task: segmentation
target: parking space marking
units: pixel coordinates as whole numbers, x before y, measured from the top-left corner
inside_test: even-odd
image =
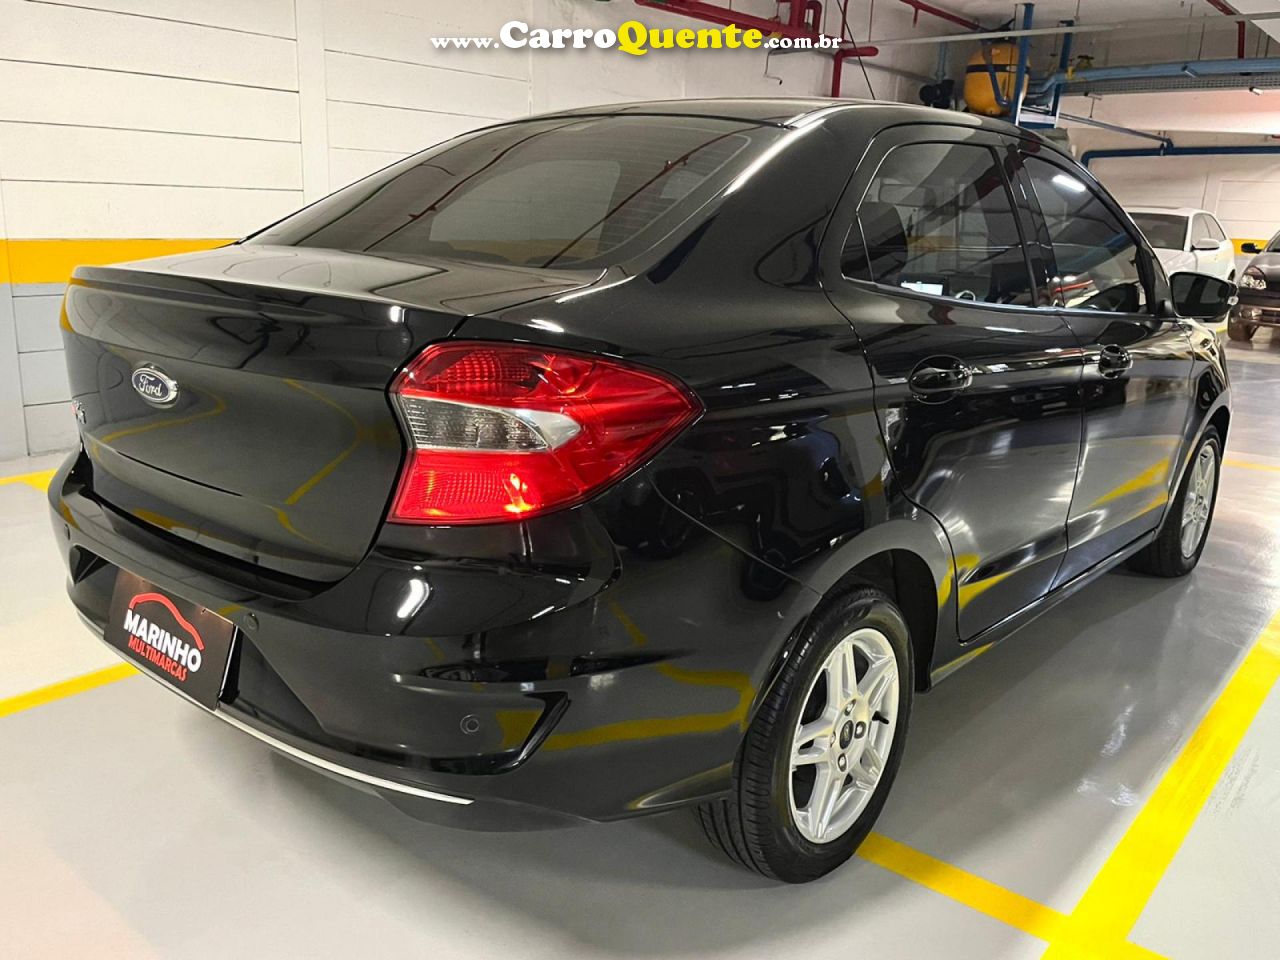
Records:
[[[62,681],[21,694],[0,700],[0,718],[62,699],[136,675],[138,671],[131,664],[121,663],[66,680]]]
[[[1227,467],[1235,467],[1258,470],[1280,472],[1280,465],[1267,464],[1241,460],[1232,458],[1228,458],[1223,460],[1223,465]]]
[[[15,484],[24,484],[32,487],[41,492],[47,491],[50,482],[57,470],[51,469],[50,470],[0,477],[0,486]]]
[[[976,875],[879,834],[872,833],[857,850],[859,857],[1020,931],[1052,944],[1069,935],[1072,922],[1071,917]],[[1123,943],[1103,953],[1092,953],[1088,956],[1115,958],[1119,960],[1164,960],[1160,955],[1135,944]]]
[[[1114,955],[1099,947],[1124,943],[1228,765],[1259,709],[1280,677],[1280,613],[1276,614],[1263,630],[1136,817],[1071,914],[1070,925],[1043,956],[1059,960],[1069,957]]]

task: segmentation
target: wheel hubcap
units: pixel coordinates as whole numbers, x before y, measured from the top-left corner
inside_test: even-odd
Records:
[[[1217,462],[1213,450],[1208,444],[1201,448],[1193,467],[1182,509],[1180,545],[1184,557],[1191,558],[1199,547],[1207,529],[1216,484]]]
[[[790,754],[789,801],[793,822],[803,837],[814,843],[831,842],[844,834],[863,812],[875,791],[894,742],[899,695],[899,678],[896,657],[888,638],[875,628],[860,628],[841,640],[828,656],[805,697],[805,703],[793,737]]]

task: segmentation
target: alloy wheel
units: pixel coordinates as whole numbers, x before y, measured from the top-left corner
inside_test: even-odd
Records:
[[[1207,527],[1212,506],[1217,476],[1217,459],[1211,446],[1207,444],[1201,448],[1192,470],[1182,510],[1180,543],[1183,556],[1189,558],[1195,554],[1201,543]]]
[[[793,823],[804,839],[820,844],[837,840],[854,824],[872,798],[889,757],[895,735],[900,683],[896,656],[888,638],[877,629],[863,627],[846,636],[832,649],[809,689],[792,741],[790,756],[789,801]]]

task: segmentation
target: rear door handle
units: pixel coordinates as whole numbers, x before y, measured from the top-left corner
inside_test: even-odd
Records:
[[[937,398],[959,392],[969,387],[973,380],[973,370],[958,360],[949,363],[944,360],[930,360],[913,370],[908,381],[910,388],[914,394],[924,397]]]
[[[1117,375],[1130,369],[1134,363],[1128,351],[1122,347],[1108,343],[1101,348],[1098,364],[1102,373],[1106,374]]]

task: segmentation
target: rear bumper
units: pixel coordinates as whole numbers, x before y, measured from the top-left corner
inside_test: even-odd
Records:
[[[704,800],[726,789],[743,730],[785,637],[813,603],[808,591],[788,588],[769,601],[747,599],[740,588],[745,557],[716,537],[697,539],[678,557],[650,560],[628,555],[628,575],[594,505],[525,529],[524,538],[542,546],[542,561],[498,559],[505,548],[489,542],[446,561],[435,544],[412,545],[394,538],[431,536],[422,529],[390,531],[347,578],[311,593],[297,584],[263,581],[234,562],[216,560],[165,532],[145,527],[95,498],[89,461],[73,456],[50,484],[51,519],[69,571],[68,593],[83,618],[101,637],[118,569],[128,569],[171,593],[222,614],[238,626],[227,686],[213,715],[299,762],[381,796],[417,818],[482,829],[524,829],[631,816]],[[420,612],[403,610],[413,580],[428,583],[430,597]]]
[[[277,752],[321,774],[387,800],[419,819],[472,829],[499,830],[552,828],[571,825],[585,819],[525,805],[443,793],[403,779],[403,771],[395,767],[368,761],[305,741],[261,724],[252,717],[228,704],[220,704],[211,712],[143,669],[141,674],[210,715],[247,734]],[[103,628],[81,613],[81,620],[96,637],[103,639]],[[103,640],[104,644],[114,653],[121,654]]]

